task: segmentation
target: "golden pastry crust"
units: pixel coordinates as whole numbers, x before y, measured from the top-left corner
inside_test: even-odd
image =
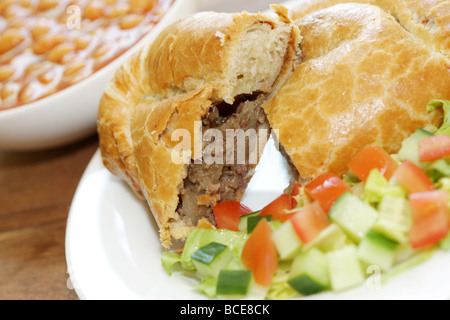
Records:
[[[174,240],[183,240],[194,226],[187,224],[177,212],[180,192],[187,174],[189,159],[180,164],[172,161],[172,150],[178,143],[171,140],[172,133],[177,129],[187,129],[193,137],[194,121],[201,121],[213,104],[224,101],[232,104],[236,96],[262,91],[269,93],[272,88],[281,85],[292,72],[300,56],[299,44],[301,39],[298,29],[287,17],[282,7],[274,7],[279,15],[248,14],[200,13],[179,21],[165,29],[153,42],[148,44],[120,68],[106,89],[99,106],[98,125],[101,152],[104,164],[112,173],[124,179],[140,197],[146,199],[159,227],[161,243],[166,247],[170,247]],[[242,63],[252,64],[241,56],[247,45],[244,41],[251,39],[261,46],[264,40],[252,37],[251,33],[269,29],[278,42],[280,34],[286,37],[283,48],[274,48],[274,61],[280,64],[277,70],[261,67],[267,74],[257,74],[253,80],[251,71],[238,77],[236,67],[243,68]],[[208,222],[201,218],[198,222],[203,228]],[[235,79],[243,78],[244,84]],[[193,141],[191,151],[195,150]]]
[[[376,6],[352,3],[337,5],[305,16],[297,22],[303,37],[302,48],[303,62],[271,101],[264,105],[271,127],[280,131],[279,139],[302,178],[308,181],[325,172],[332,172],[342,175],[348,170],[347,164],[356,153],[366,145],[376,142],[382,145],[389,152],[393,153],[398,151],[404,139],[418,128],[428,124],[441,125],[442,112],[426,113],[426,105],[432,99],[450,99],[450,64],[447,58],[409,33],[390,15]]]
[[[190,229],[182,220],[176,211],[179,201],[180,188],[187,175],[187,165],[183,163],[174,163],[172,159],[172,150],[177,143],[170,139],[172,133],[175,129],[184,128],[191,131],[191,136],[194,136],[192,122],[201,121],[202,117],[207,113],[212,104],[211,100],[214,90],[214,86],[210,85],[202,89],[168,99],[157,102],[145,99],[139,102],[135,108],[131,123],[131,137],[133,141],[133,149],[137,164],[140,185],[159,226],[161,239],[184,238]]]
[[[351,0],[308,0],[292,10],[291,17],[295,20],[302,18],[309,14],[338,4],[347,3],[351,3],[372,4],[378,6],[396,18],[403,27],[416,37],[435,50],[440,52],[450,58],[450,0]]]

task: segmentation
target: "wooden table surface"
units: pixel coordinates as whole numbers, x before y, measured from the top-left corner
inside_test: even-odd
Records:
[[[71,287],[65,257],[65,239],[66,223],[72,199],[85,168],[98,147],[98,137],[93,136],[75,144],[52,150],[35,152],[10,152],[0,151],[0,300],[68,300],[79,299]],[[200,10],[212,10],[233,12],[243,10],[253,11],[264,10],[274,1],[263,0],[200,0]]]
[[[98,137],[93,137],[66,147],[48,151],[19,153],[0,152],[0,299],[77,299],[76,293],[71,290],[65,257],[65,234],[66,222],[71,202],[79,181],[90,159],[98,148]]]

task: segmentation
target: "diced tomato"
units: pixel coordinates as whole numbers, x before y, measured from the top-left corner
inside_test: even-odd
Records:
[[[450,156],[450,136],[446,134],[440,134],[442,135],[433,136],[429,138],[422,139],[419,143],[419,157],[421,162],[426,162],[438,160],[447,156]]]
[[[278,256],[276,248],[272,238],[272,228],[266,219],[261,219],[261,220],[249,236],[245,244],[242,252],[241,259],[246,268],[252,271],[256,283],[263,286],[268,287],[271,283],[274,274],[278,268]]]
[[[448,207],[448,196],[446,192],[438,190],[439,191],[434,191],[411,194],[410,196],[411,210],[413,221],[413,225],[410,231],[410,238],[411,244],[414,249],[418,249],[436,244],[447,235],[450,230],[450,219]]]
[[[407,159],[406,161],[401,164],[394,174],[395,178],[405,187],[412,193],[417,193],[429,191],[432,191],[436,189],[433,183],[429,177],[416,165]]]
[[[262,209],[259,215],[262,216],[267,215],[271,215],[274,220],[286,221],[290,217],[292,208],[291,196],[288,194],[283,194],[268,205]]]
[[[351,171],[361,180],[365,182],[373,169],[378,169],[388,180],[391,178],[398,166],[398,165],[386,151],[380,147],[376,145],[370,145],[358,153],[350,162],[348,166]]]
[[[328,173],[320,176],[304,188],[308,196],[312,199],[319,202],[325,212],[328,213],[332,206],[339,197],[343,194],[347,192],[352,192],[351,187],[347,184],[340,178],[334,174]]]
[[[252,213],[252,210],[247,207],[241,203],[236,201],[225,201],[214,206],[213,211],[216,223],[219,229],[227,229],[233,231],[239,231],[239,221],[241,216],[247,214]]]
[[[414,222],[419,220],[431,214],[433,214],[439,211],[448,211],[448,195],[445,191],[438,190],[434,191],[418,193],[414,193],[409,196],[410,201],[411,205],[411,212],[412,218]]]
[[[300,190],[302,186],[301,184],[296,182],[293,187],[292,191],[291,192],[291,206],[292,208],[296,208],[298,204],[300,196]]]
[[[410,231],[410,239],[411,245],[413,249],[418,249],[426,247],[432,245],[437,244],[441,240],[446,237],[450,230],[450,226],[447,213],[441,211],[427,216],[414,223]]]
[[[330,223],[325,212],[323,210],[321,205],[317,202],[312,202],[314,203],[308,205],[301,209],[291,217],[291,221],[294,228],[297,234],[303,243],[307,243],[313,240],[325,229],[330,225]]]
[[[296,182],[293,187],[291,192],[291,196],[295,196],[299,195],[300,191],[300,189],[302,186],[300,183]]]

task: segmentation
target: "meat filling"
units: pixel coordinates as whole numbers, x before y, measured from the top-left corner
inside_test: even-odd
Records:
[[[188,175],[184,182],[184,185],[180,193],[180,200],[177,212],[188,224],[195,226],[201,218],[206,218],[210,223],[215,224],[213,208],[217,203],[229,200],[239,200],[243,195],[256,165],[251,158],[252,152],[258,152],[259,140],[256,144],[246,136],[245,164],[238,164],[238,142],[234,142],[234,160],[231,156],[226,144],[227,130],[244,130],[255,129],[258,136],[261,140],[261,131],[266,142],[270,133],[268,121],[262,107],[267,98],[265,94],[256,94],[251,96],[245,95],[238,98],[232,106],[224,103],[214,105],[203,119],[203,135],[209,129],[215,129],[219,130],[223,138],[223,153],[219,159],[223,159],[222,163],[218,161],[211,164],[205,162],[205,150],[216,140],[208,141],[203,140],[203,150],[204,158],[201,164],[191,163],[188,169]]]

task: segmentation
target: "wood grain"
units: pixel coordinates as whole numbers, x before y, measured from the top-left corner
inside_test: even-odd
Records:
[[[98,147],[97,136],[64,148],[47,151],[27,153],[12,153],[0,152],[0,299],[28,299],[77,299],[76,293],[67,286],[68,277],[65,257],[65,234],[66,222],[71,202],[79,181],[88,163]]]

